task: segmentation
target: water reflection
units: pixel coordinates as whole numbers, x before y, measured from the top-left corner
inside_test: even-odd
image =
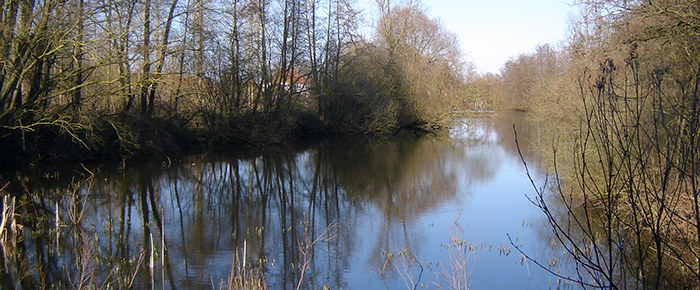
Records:
[[[504,244],[504,232],[479,232],[503,219],[514,225],[504,230],[529,231],[521,226],[522,219],[531,213],[523,193],[530,190],[523,177],[512,138],[513,119],[495,120],[461,120],[449,134],[428,137],[406,132],[394,139],[380,142],[352,139],[327,140],[303,149],[274,148],[231,155],[213,154],[197,156],[175,162],[170,159],[118,168],[74,169],[79,175],[64,172],[39,175],[42,179],[11,178],[7,194],[26,201],[15,211],[24,213],[21,219],[28,231],[23,247],[32,247],[31,256],[12,255],[17,268],[3,272],[14,283],[33,283],[37,285],[71,285],[89,269],[96,273],[91,283],[121,288],[211,288],[229,275],[234,255],[243,256],[247,264],[262,269],[267,282],[276,289],[295,289],[300,279],[304,289],[335,288],[405,288],[405,273],[399,267],[387,267],[387,254],[409,249],[413,256],[427,264],[447,258],[441,244],[449,240],[455,224],[475,224],[471,240],[493,245]],[[305,246],[337,223],[332,239],[321,239],[311,250]],[[518,134],[530,139],[536,130],[526,125]],[[509,183],[519,186],[506,190],[489,188]],[[36,272],[21,270],[21,263],[30,263]],[[531,149],[525,147],[526,159],[534,159]],[[517,196],[522,199],[512,205],[505,201]],[[481,285],[489,285],[490,281],[494,276],[480,280]],[[501,275],[503,267],[491,269],[494,275]],[[489,241],[490,235],[499,237]]]

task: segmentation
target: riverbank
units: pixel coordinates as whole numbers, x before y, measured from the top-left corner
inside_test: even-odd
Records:
[[[5,277],[15,285],[57,285],[72,289],[72,282],[88,272],[93,279],[83,284],[116,288],[152,288],[205,289],[230,278],[232,270],[256,269],[272,289],[295,288],[303,281],[300,289],[321,289],[325,285],[331,289],[401,289],[409,276],[425,285],[442,282],[463,273],[461,282],[492,289],[511,289],[527,283],[540,289],[549,286],[549,275],[537,268],[521,265],[519,256],[509,253],[507,233],[518,236],[520,244],[529,249],[548,249],[549,240],[538,235],[536,210],[523,195],[530,190],[511,138],[512,123],[521,117],[460,121],[446,134],[427,136],[404,131],[379,143],[375,139],[349,135],[299,145],[299,138],[288,146],[251,147],[247,150],[218,151],[178,158],[147,160],[141,158],[122,164],[87,165],[52,171],[46,170],[15,178],[3,193],[16,199],[14,221],[23,227],[14,232],[32,239],[18,240],[15,249],[30,249],[38,255],[24,255],[19,251],[9,251]],[[535,132],[532,124],[517,122],[523,145]],[[235,256],[246,259],[246,267],[232,268]],[[450,264],[453,250],[462,264]],[[446,282],[433,287],[452,288]],[[509,279],[500,278],[505,270]],[[545,251],[542,260],[552,255]],[[462,247],[457,253],[455,243]]]
[[[362,136],[366,138],[384,138],[389,137],[404,129],[422,133],[432,133],[441,131],[449,127],[445,119],[439,124],[426,125],[418,121],[402,125],[396,123],[384,125],[384,130],[369,130],[365,127],[349,126],[343,127],[325,122],[314,112],[307,110],[295,110],[282,113],[270,113],[254,112],[228,117],[199,114],[186,119],[175,117],[144,117],[137,114],[129,114],[73,117],[68,123],[73,124],[68,129],[58,124],[47,124],[36,126],[30,130],[1,128],[0,145],[0,166],[4,171],[66,163],[81,163],[124,162],[142,158],[182,156],[209,151],[233,150],[240,148],[282,146],[302,140],[315,140],[340,136]]]

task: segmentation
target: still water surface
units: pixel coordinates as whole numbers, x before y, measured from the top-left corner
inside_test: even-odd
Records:
[[[296,289],[303,266],[302,289],[368,289],[451,288],[451,278],[467,278],[469,289],[542,289],[556,286],[556,280],[536,265],[527,262],[511,244],[508,236],[529,255],[546,264],[555,260],[557,250],[552,248],[543,216],[525,197],[534,193],[515,146],[512,124],[517,126],[522,151],[536,181],[544,175],[537,171],[538,158],[530,144],[538,139],[538,126],[525,120],[524,115],[511,113],[492,118],[458,121],[450,132],[441,136],[418,136],[409,132],[393,140],[378,142],[349,139],[326,141],[297,148],[254,150],[232,154],[208,154],[177,161],[169,159],[112,169],[107,166],[95,171],[95,177],[78,189],[71,189],[60,181],[77,177],[66,173],[43,175],[44,182],[30,183],[29,190],[49,197],[36,202],[58,210],[59,224],[70,224],[70,213],[77,205],[84,209],[82,225],[99,243],[96,252],[102,265],[144,259],[133,282],[138,288],[212,289],[230,274],[234,254],[242,258],[244,249],[246,265],[260,268],[272,289]],[[49,239],[47,244],[56,243],[66,257],[74,240],[69,229],[59,228],[58,241]],[[86,200],[84,204],[72,202],[65,189]]]

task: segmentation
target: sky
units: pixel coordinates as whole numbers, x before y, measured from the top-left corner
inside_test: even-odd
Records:
[[[571,0],[422,0],[423,5],[427,8],[430,16],[434,18],[439,17],[447,29],[457,34],[463,51],[468,59],[474,63],[478,72],[483,73],[498,73],[500,68],[508,59],[522,53],[534,52],[535,47],[539,44],[557,44],[564,38],[570,13],[574,14],[576,10],[571,4]]]

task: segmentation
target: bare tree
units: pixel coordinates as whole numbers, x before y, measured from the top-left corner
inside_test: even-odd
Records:
[[[597,68],[585,70],[578,79],[581,112],[572,151],[553,155],[555,180],[538,189],[534,202],[547,216],[555,238],[576,263],[571,273],[561,274],[561,278],[570,279],[583,285],[614,289],[643,288],[655,289],[694,288],[700,285],[700,243],[697,169],[700,162],[698,85],[700,74],[697,58],[698,50],[694,19],[698,12],[696,3],[678,3],[667,1],[637,3],[619,2],[600,3],[590,0],[588,8],[608,9],[600,18],[595,30],[600,41],[595,41],[589,52],[599,64]],[[671,22],[676,25],[674,29],[666,29]],[[605,44],[605,49],[599,50],[599,44]]]

